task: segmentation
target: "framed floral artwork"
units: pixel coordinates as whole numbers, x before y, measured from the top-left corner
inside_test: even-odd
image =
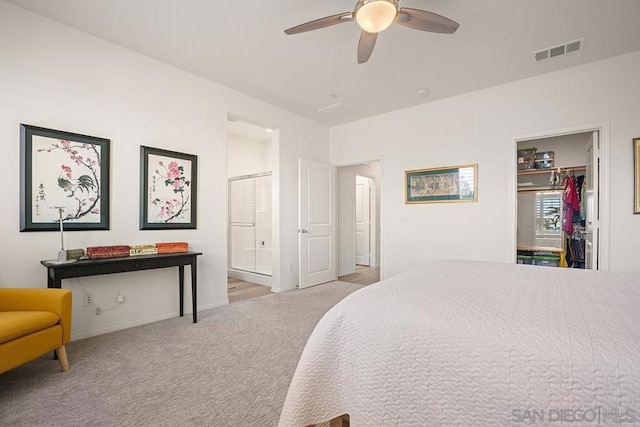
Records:
[[[144,230],[157,229],[197,229],[196,223],[197,179],[197,156],[150,147],[141,146],[141,190],[140,229]]]
[[[56,231],[60,229],[59,208],[63,208],[63,222],[65,230],[109,230],[109,155],[110,141],[106,139],[21,124],[20,129],[21,134],[20,215],[20,231]]]

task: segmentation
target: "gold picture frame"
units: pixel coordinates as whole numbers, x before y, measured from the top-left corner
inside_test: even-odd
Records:
[[[640,138],[636,138],[633,140],[634,152],[634,191],[634,214],[640,214]]]
[[[467,202],[477,202],[477,164],[468,164],[464,165],[411,170],[405,171],[405,204],[436,203]]]

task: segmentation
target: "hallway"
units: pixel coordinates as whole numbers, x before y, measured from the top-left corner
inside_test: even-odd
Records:
[[[356,272],[337,277],[339,281],[357,284],[365,285],[369,285],[380,281],[380,267],[372,267],[356,265]]]

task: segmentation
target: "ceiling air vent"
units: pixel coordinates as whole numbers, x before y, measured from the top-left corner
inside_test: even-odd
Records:
[[[533,53],[535,61],[540,61],[552,58],[563,56],[567,54],[576,52],[581,51],[584,47],[584,38],[576,40],[559,45],[534,52]]]
[[[323,114],[332,119],[337,119],[345,117],[355,113],[355,112],[341,103],[337,103],[318,109],[317,111]]]

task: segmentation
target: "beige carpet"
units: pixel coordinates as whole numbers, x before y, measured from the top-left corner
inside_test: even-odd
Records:
[[[57,361],[44,357],[0,375],[0,426],[227,426],[232,427],[273,426],[277,424],[288,386],[307,338],[323,314],[340,300],[363,286],[341,282],[333,282],[303,290],[270,295],[233,304],[201,313],[197,324],[192,324],[190,316],[167,320],[70,343],[67,348],[71,369],[68,373],[60,373]]]

